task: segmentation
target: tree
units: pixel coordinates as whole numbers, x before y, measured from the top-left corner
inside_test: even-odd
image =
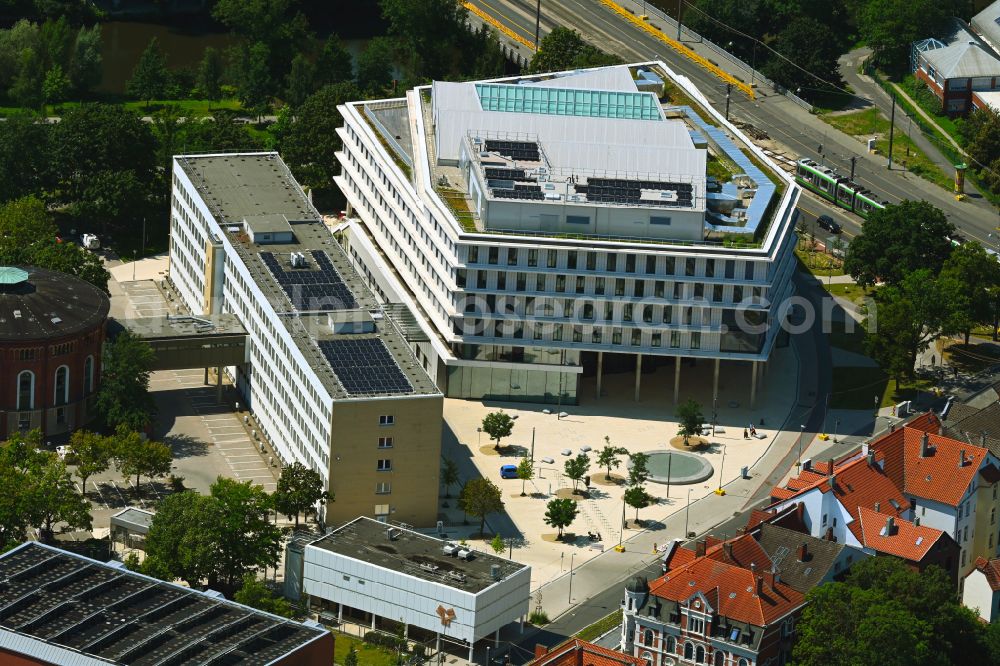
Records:
[[[21,106],[30,109],[40,109],[43,99],[43,90],[44,72],[42,59],[35,49],[25,48],[20,52],[18,60],[18,71],[8,92],[8,96]]]
[[[167,580],[182,579],[192,588],[198,588],[205,579],[214,578],[221,546],[217,530],[220,512],[217,499],[191,491],[171,494],[160,501],[150,526],[146,541],[146,558],[143,569],[152,575]]]
[[[150,127],[135,113],[115,104],[85,104],[65,111],[60,122],[51,127],[48,156],[50,168],[52,197],[55,202],[72,205],[88,201],[94,194],[94,181],[105,178],[107,173],[131,173],[129,187],[137,190],[141,194],[151,190],[156,178],[156,155],[154,138]],[[130,203],[137,200],[133,192],[126,198]],[[134,210],[128,214],[136,215]]]
[[[627,488],[624,494],[624,501],[627,505],[636,509],[636,522],[638,523],[638,514],[640,509],[650,506],[653,502],[654,498],[648,494],[643,486],[636,485]]]
[[[155,356],[148,343],[125,328],[112,342],[106,345],[102,366],[101,383],[97,398],[96,407],[107,425],[113,427],[123,425],[132,430],[140,430],[148,426],[155,412],[155,406],[148,391],[150,371]]]
[[[244,45],[238,49],[234,77],[239,94],[239,98],[244,107],[257,115],[261,115],[270,103],[275,91],[275,80],[269,65],[270,49],[264,42],[257,42],[249,45]]]
[[[263,143],[255,136],[250,134],[245,125],[235,122],[236,111],[216,109],[210,117],[184,122],[175,141],[186,151],[213,151],[256,150],[264,147]]]
[[[131,430],[124,424],[119,424],[111,443],[116,468],[125,478],[136,477],[134,488],[137,498],[140,494],[140,483],[142,475],[152,478],[164,476],[170,472],[173,460],[170,447],[162,443],[144,439],[138,432]]]
[[[629,455],[629,466],[628,485],[633,486],[642,485],[648,480],[649,476],[648,465],[649,455],[641,452],[637,452]]]
[[[529,68],[529,72],[540,72],[559,71],[578,68],[604,66],[622,63],[622,59],[585,43],[579,33],[563,26],[557,26],[541,40],[538,50],[532,59]]]
[[[561,540],[563,535],[563,530],[571,525],[578,513],[578,507],[576,501],[569,499],[557,499],[550,500],[547,504],[546,511],[544,515],[544,521],[547,525],[557,528],[557,540]]]
[[[1000,286],[1000,264],[994,256],[987,253],[981,244],[975,241],[966,243],[954,249],[942,267],[939,278],[946,293],[951,312],[951,320],[949,328],[964,335],[965,344],[969,343],[972,327],[993,322],[992,292]]]
[[[280,139],[279,146],[283,156],[298,180],[305,185],[315,189],[327,189],[333,186],[333,177],[340,172],[336,154],[341,148],[341,142],[336,131],[344,122],[336,106],[361,99],[361,93],[351,82],[324,87],[309,97],[296,112],[295,119],[286,135]]]
[[[459,482],[459,473],[457,464],[452,459],[442,457],[441,482],[445,487],[446,493],[445,497],[450,499],[450,487]]]
[[[198,67],[196,80],[199,93],[204,98],[211,101],[219,101],[223,95],[221,86],[224,68],[221,52],[212,47],[206,47]]]
[[[358,58],[357,77],[357,84],[359,88],[378,94],[386,90],[392,81],[393,49],[390,39],[383,37],[374,37],[367,45],[365,49]]]
[[[294,616],[294,612],[288,600],[281,596],[274,594],[264,581],[259,580],[255,575],[249,574],[243,578],[242,587],[233,595],[233,600],[241,604],[279,616],[290,618]]]
[[[232,586],[238,585],[244,576],[265,567],[274,567],[278,562],[281,545],[281,530],[269,520],[271,501],[267,493],[259,486],[253,484],[249,481],[241,483],[232,479],[221,477],[211,486],[211,495],[219,504],[219,521],[216,527],[220,552],[216,570],[219,578],[223,583]]]
[[[688,399],[678,407],[676,415],[679,421],[679,425],[678,434],[684,437],[684,446],[689,446],[689,438],[693,436],[699,436],[704,428],[705,419],[701,411],[700,405],[692,399]]]
[[[868,0],[857,23],[862,38],[872,50],[875,61],[889,71],[896,72],[903,71],[908,61],[911,45],[915,41],[937,34],[950,17],[961,13],[957,3],[946,0]]]
[[[293,463],[282,468],[273,499],[276,510],[290,517],[294,516],[295,528],[299,527],[299,513],[308,513],[314,510],[317,504],[323,504],[331,498],[330,494],[325,490],[322,478],[319,473],[297,462]]]
[[[81,481],[82,494],[86,495],[86,483],[91,476],[106,471],[110,465],[113,451],[113,447],[107,438],[97,433],[84,430],[76,430],[70,437],[66,462],[76,467],[77,474]]]
[[[501,555],[507,549],[506,544],[502,536],[498,532],[491,541],[490,545],[493,550],[497,555]]]
[[[39,35],[44,54],[46,67],[50,69],[57,66],[64,71],[70,63],[72,49],[75,39],[75,33],[65,15],[60,15],[57,20],[48,19],[40,26]]]
[[[166,58],[158,44],[157,38],[153,37],[141,55],[126,86],[128,94],[145,102],[147,106],[150,100],[163,98],[170,76],[166,63]]]
[[[828,33],[828,24],[807,16],[798,16],[785,24],[779,33],[773,45],[774,50],[790,59],[774,56],[769,58],[761,69],[762,73],[786,88],[794,90],[798,87],[805,89],[828,88],[828,86],[810,74],[815,74],[826,80],[839,81],[838,68],[838,59],[841,53],[839,41],[834,39],[816,39],[817,35]]]
[[[481,425],[482,431],[488,435],[490,439],[496,441],[495,449],[499,449],[501,439],[511,435],[514,424],[514,420],[508,415],[501,411],[495,411],[487,414],[484,418]]]
[[[35,122],[35,118],[25,113],[9,116],[4,122],[0,122],[0,206],[11,200],[32,195],[42,190],[43,182],[48,170],[47,149],[49,134],[49,125]],[[3,244],[4,233],[0,232],[0,244]]]
[[[480,478],[469,480],[462,489],[459,499],[459,506],[467,514],[480,519],[479,534],[483,534],[486,517],[491,514],[502,511],[504,506],[501,496],[501,489],[488,479]]]
[[[408,74],[414,78],[443,79],[460,71],[455,61],[462,58],[463,38],[466,34],[467,10],[461,5],[450,0],[381,0],[379,4],[383,15],[389,25],[389,33],[400,46],[399,50],[407,64]]]
[[[293,107],[300,106],[314,90],[315,71],[312,64],[305,55],[298,53],[292,61],[290,70],[286,79],[285,94],[285,101]]]
[[[904,201],[898,204],[889,204],[883,209],[873,211],[863,223],[861,233],[849,243],[843,269],[862,287],[869,287],[879,281],[896,286],[909,274],[918,269],[927,269],[936,276],[953,249],[949,240],[955,229],[942,212],[926,201]]]
[[[833,663],[911,665],[995,663],[995,651],[991,655],[989,630],[979,623],[974,613],[957,602],[953,587],[943,570],[932,566],[921,572],[912,571],[899,559],[884,557],[872,557],[854,564],[844,582],[829,583],[813,588],[807,596],[808,602],[796,627],[798,635],[793,652],[794,662],[806,666]]]
[[[69,95],[71,88],[71,84],[68,77],[59,64],[55,64],[46,74],[42,86],[42,91],[43,101],[47,103],[54,104],[64,101]]]
[[[525,481],[532,479],[534,471],[533,468],[533,461],[526,456],[521,459],[517,467],[516,471],[518,478],[522,480],[522,490],[521,495],[522,497],[526,495],[525,490]]]
[[[64,462],[52,453],[46,453],[39,460],[41,464],[34,468],[28,478],[29,490],[28,515],[32,525],[39,525],[43,541],[51,542],[54,535],[54,524],[65,523],[69,529],[91,530],[92,524],[89,502],[77,490]]]
[[[354,646],[355,645],[351,645],[347,654],[344,660],[344,666],[359,666],[359,660],[358,653]]]
[[[573,493],[576,494],[578,482],[582,480],[587,473],[590,463],[589,457],[584,453],[580,453],[575,457],[566,460],[564,467],[566,476],[573,481]]]
[[[340,39],[336,34],[331,34],[324,43],[323,47],[317,58],[315,72],[315,84],[317,88],[332,84],[353,81],[353,58]]]
[[[605,436],[605,445],[600,452],[596,461],[599,467],[603,467],[607,470],[606,477],[607,482],[611,479],[611,472],[612,468],[617,469],[621,463],[620,456],[628,454],[627,449],[620,447],[615,447],[611,445],[609,436]]]
[[[69,69],[70,80],[77,92],[82,93],[88,92],[100,84],[103,76],[103,65],[101,51],[101,25],[98,23],[89,28],[82,27],[77,34]]]
[[[923,269],[911,273],[897,286],[884,286],[877,293],[874,305],[870,305],[866,325],[865,347],[868,354],[889,374],[894,378],[898,387],[901,376],[912,377],[917,355],[928,348],[931,342],[941,335],[951,315],[949,303],[939,280],[935,278],[929,270]]]

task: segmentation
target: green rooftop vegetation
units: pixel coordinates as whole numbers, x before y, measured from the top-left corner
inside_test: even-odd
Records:
[[[470,207],[468,201],[463,193],[454,189],[442,187],[437,187],[436,191],[449,208],[465,232],[476,232],[475,216]]]

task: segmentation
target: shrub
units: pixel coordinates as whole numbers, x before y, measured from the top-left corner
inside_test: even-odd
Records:
[[[365,643],[376,646],[382,647],[393,650],[405,650],[407,641],[399,637],[377,631],[367,631],[363,639]]]
[[[536,625],[540,626],[549,623],[549,619],[546,612],[543,610],[535,610],[530,614],[528,619],[530,623]]]

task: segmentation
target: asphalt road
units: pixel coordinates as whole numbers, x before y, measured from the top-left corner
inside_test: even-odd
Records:
[[[941,209],[964,235],[994,248],[998,248],[998,216],[988,202],[973,197],[959,203],[946,191],[900,169],[889,171],[884,158],[867,154],[859,141],[835,130],[782,96],[767,90],[759,90],[763,94],[756,102],[736,93],[731,96],[731,118],[746,122],[762,130],[788,150],[789,155],[809,157],[823,161],[846,174],[850,172],[850,157],[858,156],[855,179],[886,200],[925,199]],[[661,59],[676,71],[690,78],[714,106],[725,106],[725,87],[719,79],[674,52],[663,42],[618,17],[595,0],[542,0],[542,36],[555,25],[564,25],[578,30],[588,41],[629,61]],[[512,29],[533,40],[536,3],[532,0],[473,0],[476,4]],[[843,223],[849,235],[858,232],[861,220],[847,213],[830,213],[836,209],[816,198],[806,197],[805,211],[829,213]]]

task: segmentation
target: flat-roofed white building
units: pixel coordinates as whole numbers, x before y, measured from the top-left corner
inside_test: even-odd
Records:
[[[302,588],[312,611],[335,608],[339,620],[354,611],[372,614],[372,627],[376,628],[375,617],[405,624],[437,635],[437,639],[468,644],[471,662],[475,643],[481,639],[498,636],[501,628],[514,622],[523,622],[528,612],[530,596],[530,567],[525,565],[407,529],[361,517],[304,546]]]
[[[411,342],[446,396],[573,403],[583,368],[596,369],[598,392],[606,352],[628,356],[638,380],[643,367],[672,362],[676,397],[682,358],[714,363],[716,396],[720,360],[742,361],[752,402],[763,365],[776,343],[792,288],[795,207],[799,192],[794,182],[717,112],[688,80],[673,73],[661,62],[489,81],[433,84],[408,91],[405,98],[343,105],[341,173],[336,179],[358,221],[345,224],[348,251],[381,299],[409,306],[423,335]],[[664,81],[664,101],[647,91],[650,71]]]

